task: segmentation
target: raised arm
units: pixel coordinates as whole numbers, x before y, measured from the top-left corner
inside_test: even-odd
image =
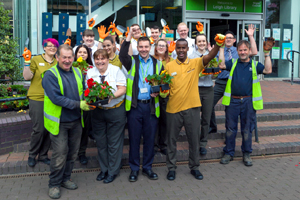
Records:
[[[124,41],[120,50],[119,57],[120,60],[123,65],[126,69],[128,72],[131,68],[131,65],[132,61],[131,57],[129,53],[129,48],[130,50],[131,45],[130,41],[132,37],[132,26],[129,31],[125,41]]]
[[[204,56],[203,59],[203,65],[206,66],[217,54],[221,46],[222,47],[224,44],[226,36],[225,38],[225,36],[221,34],[217,34],[215,38],[216,44],[213,49],[209,52],[209,54]]]
[[[225,60],[224,49],[226,48],[220,48],[219,55],[219,60],[221,60],[221,63],[219,63],[219,68],[222,69],[226,69]]]
[[[23,76],[25,80],[31,80],[33,77],[33,73],[30,69],[31,61],[31,51],[29,50],[25,47],[24,50],[23,54],[22,54],[25,60],[24,65],[23,72]]]
[[[254,56],[257,55],[258,51],[257,52],[257,47],[254,37],[254,33],[256,29],[255,25],[251,24],[248,25],[248,30],[245,29],[246,34],[247,33],[250,43],[251,47],[250,52],[250,56]]]
[[[269,56],[270,51],[275,44],[275,42],[274,38],[270,37],[272,38],[268,38],[266,42],[265,40],[263,47],[264,51],[265,59],[264,65],[265,67],[263,71],[264,74],[268,74],[272,73],[272,64],[271,60],[270,55]]]

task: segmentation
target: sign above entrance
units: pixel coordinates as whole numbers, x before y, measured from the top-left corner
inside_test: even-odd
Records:
[[[207,11],[216,11],[233,12],[243,12],[243,1],[239,0],[216,0],[214,1],[210,0],[212,1],[207,1]]]
[[[246,8],[245,12],[258,13],[262,13],[262,6],[263,8],[262,4],[263,4],[262,0],[246,0],[246,4],[245,8]]]

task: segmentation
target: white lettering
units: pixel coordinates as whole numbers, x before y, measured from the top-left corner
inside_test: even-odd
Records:
[[[213,5],[213,9],[220,10],[224,9],[223,8],[223,6],[217,6]]]
[[[238,7],[228,6],[224,6],[224,9],[227,10],[236,10],[237,8]]]

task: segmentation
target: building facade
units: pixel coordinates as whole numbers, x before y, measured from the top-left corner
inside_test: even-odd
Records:
[[[300,6],[300,0],[101,0],[4,0],[5,6],[13,10],[12,14],[14,31],[14,36],[19,39],[20,48],[18,49],[21,55],[26,38],[30,39],[29,47],[33,54],[43,53],[42,40],[45,35],[45,26],[49,25],[51,37],[58,39],[64,31],[60,31],[61,26],[72,29],[72,45],[80,43],[80,27],[87,27],[87,21],[92,17],[98,14],[94,30],[97,40],[98,38],[97,28],[101,25],[109,26],[111,22],[115,19],[116,25],[129,26],[134,23],[138,23],[142,27],[151,27],[154,25],[161,27],[161,19],[165,19],[170,28],[175,32],[167,35],[167,40],[175,40],[178,36],[176,33],[177,24],[183,21],[187,24],[190,30],[190,37],[195,37],[197,31],[195,26],[198,20],[204,24],[204,30],[208,38],[209,42],[214,43],[213,38],[216,33],[225,33],[228,29],[236,34],[237,41],[248,38],[245,32],[249,24],[253,24],[257,27],[254,36],[257,43],[258,53],[253,59],[263,62],[263,42],[266,37],[273,36],[276,42],[271,54],[273,65],[273,73],[269,75],[265,75],[264,78],[287,78],[291,77],[291,64],[286,58],[286,52],[290,49],[299,51],[299,37],[300,13],[298,9]],[[294,60],[294,77],[299,77],[299,56],[295,53]],[[45,13],[48,13],[51,18],[51,24],[45,23]],[[68,23],[63,24],[60,17],[66,14]],[[79,16],[85,16],[84,20],[85,24],[79,24]]]

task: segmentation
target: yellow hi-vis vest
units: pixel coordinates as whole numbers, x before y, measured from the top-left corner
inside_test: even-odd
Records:
[[[45,90],[44,97],[44,126],[50,133],[54,135],[58,135],[59,133],[60,118],[61,116],[62,107],[57,105],[53,104],[49,97],[47,95]],[[80,100],[84,99],[83,98],[83,89],[82,80],[83,80],[81,72],[78,68],[72,67],[73,72],[77,83]],[[60,88],[61,94],[64,95],[63,85],[61,77],[57,68],[57,64],[46,71],[50,71],[57,77]],[[81,109],[81,119],[82,127],[84,127],[83,116],[83,112]],[[45,71],[42,75],[42,79],[44,76]]]
[[[252,96],[253,108],[256,110],[262,110],[263,108],[263,101],[261,89],[256,70],[257,62],[252,60]],[[232,63],[233,63],[229,76],[226,86],[222,102],[223,105],[228,106],[230,105],[231,95],[231,86],[233,73],[238,61],[239,60],[233,59],[232,58]]]
[[[132,59],[132,63],[131,68],[128,73],[127,83],[126,94],[125,107],[126,111],[130,111],[131,110],[132,98],[132,89],[135,75],[136,71],[135,65],[135,61],[133,57],[131,57]],[[158,96],[156,97],[155,98],[155,114],[157,118],[160,116],[159,98]],[[160,70],[161,70],[162,64],[160,61],[157,61],[156,68],[156,74],[159,74]]]

